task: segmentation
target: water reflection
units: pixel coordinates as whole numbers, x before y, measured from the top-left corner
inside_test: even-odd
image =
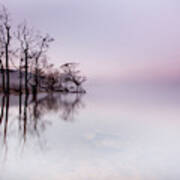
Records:
[[[26,97],[23,94],[20,101],[19,96],[9,96],[9,107],[8,128],[6,136],[6,144],[4,144],[3,137],[5,124],[6,104],[6,97],[0,99],[0,105],[4,104],[4,108],[0,109],[0,117],[3,117],[0,127],[0,160],[1,164],[0,169],[0,179],[17,180],[31,179],[35,180],[39,178],[57,180],[61,179],[66,180],[80,180],[93,179],[104,180],[111,179],[115,180],[124,179],[156,179],[160,180],[169,179],[180,179],[179,170],[180,160],[179,156],[180,148],[179,137],[180,139],[180,113],[179,109],[180,101],[180,97],[179,90],[159,89],[149,90],[136,89],[136,91],[132,88],[129,90],[123,87],[120,94],[119,89],[106,92],[100,91],[94,91],[86,94],[86,99],[87,107],[81,111],[80,109],[83,105],[76,103],[77,99],[76,95],[39,94],[37,98],[32,96]],[[26,114],[26,134],[24,137],[24,118],[25,98],[27,103]],[[68,120],[62,119],[64,114],[69,114]],[[68,123],[72,121],[71,112],[76,123]],[[71,110],[75,103],[77,105],[75,109]],[[21,100],[22,107],[19,106]],[[79,112],[78,116],[75,115]]]
[[[46,129],[46,127],[52,123],[54,123],[49,120],[45,120],[47,119],[43,117],[46,117],[47,113],[57,113],[60,120],[69,121],[74,120],[76,115],[79,111],[79,110],[85,106],[81,99],[83,95],[79,94],[41,94],[33,96],[29,95],[24,95],[20,93],[19,96],[9,95],[0,96],[1,100],[0,123],[1,133],[0,131],[1,139],[3,136],[3,143],[6,147],[7,143],[8,137],[9,136],[13,135],[16,130],[20,136],[20,141],[26,142],[29,136],[35,136],[40,137],[41,133]],[[11,122],[8,121],[10,116]],[[18,116],[17,114],[18,111]]]

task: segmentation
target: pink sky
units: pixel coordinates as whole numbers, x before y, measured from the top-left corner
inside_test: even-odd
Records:
[[[39,30],[50,33],[56,40],[53,44],[49,53],[50,61],[58,65],[68,61],[72,61],[79,62],[82,70],[89,78],[96,79],[125,81],[154,80],[165,80],[172,81],[180,79],[180,33],[180,23],[179,19],[180,15],[180,2],[176,0],[153,0],[149,1],[139,0],[114,0],[110,1],[98,0],[76,0],[45,0],[25,0],[27,1],[20,0],[16,1],[6,0],[1,0],[9,9],[13,17],[15,23],[22,21],[25,19],[34,27]]]

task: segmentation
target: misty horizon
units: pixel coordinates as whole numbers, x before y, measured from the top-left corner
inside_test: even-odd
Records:
[[[123,80],[136,81],[154,79],[170,82],[180,78],[180,65],[179,61],[180,55],[178,50],[180,43],[178,36],[180,29],[180,24],[178,18],[180,5],[178,1],[164,1],[160,0],[144,1],[140,0],[134,1],[115,0],[110,2],[106,1],[81,1],[79,0],[75,2],[71,1],[59,1],[55,0],[51,1],[18,1],[18,4],[9,0],[4,1],[0,1],[7,6],[13,18],[14,23],[22,22],[25,18],[29,24],[36,29],[43,32],[48,32],[55,40],[49,53],[49,60],[53,63],[58,65],[67,61],[71,61],[79,63],[82,70],[90,79],[95,79],[102,80],[109,79],[118,81]]]
[[[180,20],[180,0],[153,0],[149,1],[141,0],[76,0],[0,0],[0,134],[0,180],[112,180],[180,180],[179,168],[180,162],[179,154],[180,150],[180,92]]]

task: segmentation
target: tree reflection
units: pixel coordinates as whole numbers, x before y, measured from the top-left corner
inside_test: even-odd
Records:
[[[17,131],[20,136],[20,141],[26,142],[30,136],[33,137],[35,136],[39,138],[47,126],[53,123],[53,119],[47,119],[47,114],[50,113],[58,114],[59,120],[70,121],[75,120],[75,116],[84,105],[82,101],[82,96],[84,95],[78,94],[42,94],[30,95],[26,94],[24,95],[20,93],[19,96],[10,95],[5,95],[1,97],[0,123],[0,128],[1,130],[0,135],[3,139],[3,143],[6,147],[7,145],[8,136],[12,137]],[[18,116],[16,115],[18,111]]]
[[[73,120],[74,116],[74,114],[76,114],[78,110],[82,108],[83,106],[84,108],[84,105],[81,100],[81,96],[80,94],[76,94],[73,98],[73,96],[66,97],[62,96],[60,96],[59,101],[60,104],[59,104],[61,111],[62,109],[61,114],[61,118],[66,121]]]
[[[7,94],[6,97],[6,108],[5,119],[4,132],[4,143],[6,143],[7,132],[8,130],[8,126],[9,112],[9,94]]]
[[[5,100],[5,96],[2,97],[1,108],[0,120],[0,124],[1,124],[3,119],[4,113]]]

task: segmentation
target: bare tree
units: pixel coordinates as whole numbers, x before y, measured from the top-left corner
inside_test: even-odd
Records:
[[[32,58],[31,52],[35,45],[34,46],[35,39],[33,35],[33,30],[29,28],[28,27],[26,23],[24,23],[18,26],[17,34],[17,38],[20,44],[20,51],[21,61],[25,62],[24,63],[25,75],[24,83],[25,85],[25,90],[26,94],[29,94],[28,82],[29,80],[28,74],[29,70],[29,65],[30,61]]]
[[[45,89],[43,90],[51,92],[55,91],[72,92],[82,93],[86,91],[81,87],[82,83],[86,81],[86,77],[80,74],[82,73],[76,68],[78,64],[74,63],[67,63],[62,65],[60,70],[54,68],[53,64],[49,64],[46,62],[45,61],[44,65],[41,70],[41,75],[40,88]],[[76,89],[72,90],[71,87],[69,87],[66,85],[70,82],[74,85]]]
[[[22,77],[22,72],[23,64],[22,66],[23,62],[23,60],[21,57],[19,64],[19,92],[21,96],[22,92],[22,81],[23,75]]]
[[[48,64],[47,61],[44,61],[42,70],[41,71],[41,80],[39,82],[40,88],[43,89],[48,92],[52,92],[58,89],[59,90],[61,89],[61,85],[59,80],[60,74],[60,72],[56,69],[55,69],[53,64]]]
[[[3,37],[1,33],[0,36],[0,67],[1,73],[2,77],[1,75],[2,79],[2,91],[5,92],[5,71],[3,63],[4,52]]]
[[[82,75],[80,71],[77,68],[78,63],[67,63],[62,65],[59,70],[52,68],[49,64],[45,67],[43,62],[46,57],[46,53],[48,49],[50,44],[54,39],[47,34],[42,36],[39,32],[34,32],[32,28],[29,28],[26,21],[18,26],[16,33],[16,41],[17,39],[20,45],[18,49],[19,54],[18,59],[20,60],[19,67],[15,68],[19,70],[19,92],[22,92],[22,77],[24,72],[24,85],[25,93],[29,95],[29,86],[31,86],[31,89],[36,96],[39,89],[43,86],[46,91],[71,91],[71,87],[67,88],[68,87],[61,84],[67,84],[70,82],[76,86],[76,90],[73,90],[73,92],[86,92],[82,88],[82,83],[86,82],[86,77]],[[12,38],[12,28],[9,13],[8,15],[7,9],[3,6],[0,12],[0,67],[2,75],[2,90],[9,94],[10,84],[10,75],[9,64],[11,59],[11,68],[14,63],[12,60],[12,56],[14,60],[14,55],[17,55],[13,46],[13,51],[11,50]]]
[[[0,12],[0,34],[1,46],[2,46],[5,57],[6,76],[6,93],[9,93],[10,80],[9,73],[9,57],[10,49],[9,51],[11,39],[11,29],[10,18],[9,14],[7,10],[3,5],[2,8]]]
[[[53,41],[55,40],[48,35],[48,34],[44,36],[43,36],[39,34],[39,35],[36,36],[36,47],[33,53],[32,52],[32,57],[34,60],[34,73],[33,71],[34,77],[34,94],[37,94],[37,90],[39,86],[39,80],[42,69],[40,66],[40,62],[41,60],[43,61],[46,56],[46,53],[49,47],[49,44]]]
[[[66,63],[60,66],[60,67],[62,71],[62,75],[64,83],[65,82],[73,82],[76,86],[76,92],[80,92],[80,88],[83,82],[84,83],[86,81],[86,77],[80,74],[82,73],[78,70],[77,69],[78,64],[76,63],[72,63],[72,62],[70,63]],[[83,91],[85,92],[84,89]]]
[[[27,93],[29,92],[28,85],[29,80],[28,73],[29,72],[33,72],[34,82],[33,84],[31,80],[31,85],[36,94],[39,82],[38,78],[39,78],[40,65],[40,61],[46,56],[46,53],[49,47],[49,45],[54,39],[51,38],[48,34],[44,36],[40,35],[39,33],[35,33],[33,30],[33,29],[28,28],[27,24],[25,23],[24,23],[18,26],[17,40],[18,39],[19,40],[21,48],[20,49],[21,57],[24,61],[25,75],[25,89]]]
[[[2,77],[2,91],[5,92],[5,73],[3,63],[1,59],[0,60],[0,69]]]

